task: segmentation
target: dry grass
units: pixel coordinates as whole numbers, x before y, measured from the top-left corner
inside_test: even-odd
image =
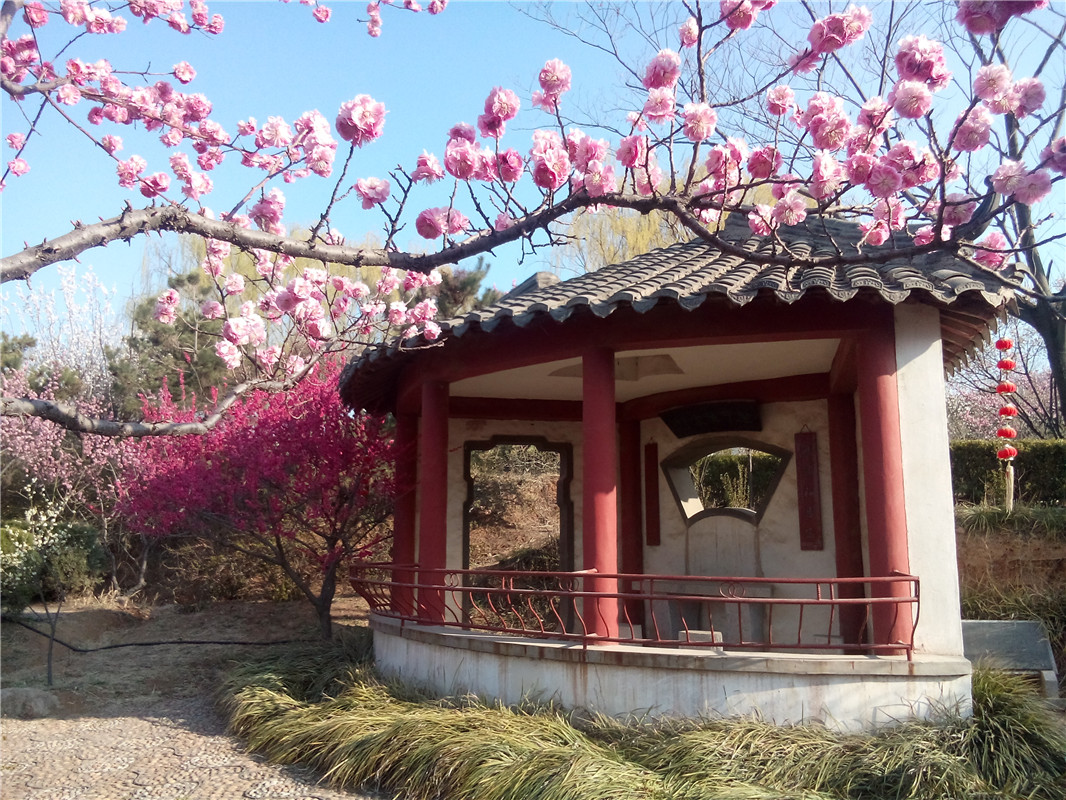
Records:
[[[360,640],[325,649],[293,651],[283,658],[244,667],[227,682],[225,703],[233,730],[273,761],[314,766],[336,785],[400,793],[414,800],[458,799],[471,800],[653,800],[831,798],[1025,798],[1059,800],[1066,794],[1066,738],[1061,721],[1019,681],[980,671],[975,681],[976,713],[970,721],[946,714],[939,723],[908,723],[870,735],[838,735],[817,726],[780,727],[752,719],[628,726],[611,720],[575,721],[554,708],[493,708],[469,698],[435,700],[377,680],[366,656],[366,641]]]

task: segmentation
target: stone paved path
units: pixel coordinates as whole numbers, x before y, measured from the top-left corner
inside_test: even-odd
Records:
[[[127,703],[112,714],[96,712],[90,717],[25,720],[4,718],[0,724],[0,797],[4,800],[228,800],[247,797],[251,800],[371,800],[367,795],[339,791],[317,785],[315,776],[304,770],[267,764],[258,756],[245,752],[237,739],[226,735],[224,723],[206,698],[186,698],[155,701],[133,712]]]

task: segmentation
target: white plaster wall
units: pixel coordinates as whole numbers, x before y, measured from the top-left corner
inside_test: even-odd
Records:
[[[732,654],[712,655],[691,650],[654,650],[623,646],[595,647],[583,652],[579,645],[529,642],[506,645],[514,640],[446,633],[423,636],[375,624],[376,665],[383,673],[441,695],[472,694],[509,704],[531,700],[557,703],[568,708],[583,708],[617,717],[712,717],[756,714],[779,725],[818,720],[839,731],[864,730],[909,719],[934,717],[945,708],[958,708],[965,714],[969,709],[970,665],[964,658],[917,657],[912,663],[903,659]]]
[[[899,304],[895,309],[897,375],[910,571],[920,579],[920,619],[915,631],[915,651],[954,655],[963,654],[954,522],[939,313],[936,308],[924,305]]]
[[[770,403],[762,406],[763,431],[737,433],[793,452],[795,434],[805,429],[817,433],[823,540],[824,550],[808,551],[800,550],[796,465],[793,458],[757,526],[730,516],[712,516],[691,523],[683,517],[661,468],[658,473],[661,526],[661,546],[645,546],[645,570],[650,573],[785,578],[827,578],[836,576],[827,404],[824,400],[790,403]],[[709,437],[676,438],[657,417],[642,424],[642,443],[657,441],[661,461],[689,442]],[[773,630],[776,641],[795,640],[799,609],[780,606],[774,611]],[[818,641],[824,641],[830,630],[829,609],[804,611],[804,634],[824,633]],[[800,597],[804,589],[780,585],[774,587],[775,597]]]

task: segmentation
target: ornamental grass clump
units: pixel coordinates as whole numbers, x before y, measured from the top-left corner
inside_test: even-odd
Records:
[[[972,723],[965,727],[961,745],[961,753],[991,785],[1000,787],[1012,796],[1056,800],[1066,797],[1066,723],[1050,711],[1048,706],[1034,690],[1025,677],[993,669],[976,669],[973,678],[974,711]]]
[[[819,725],[777,726],[754,718],[625,723],[605,718],[580,718],[543,705],[514,708],[487,705],[472,697],[433,699],[409,688],[377,679],[369,660],[368,635],[318,648],[291,649],[259,664],[244,665],[230,676],[225,700],[233,731],[272,761],[313,767],[332,785],[383,791],[415,800],[847,800],[977,798],[1050,800],[1066,796],[1066,731],[1046,706],[1011,677],[985,670],[975,671],[973,718],[945,713],[939,722],[905,722],[871,734],[837,734]]]

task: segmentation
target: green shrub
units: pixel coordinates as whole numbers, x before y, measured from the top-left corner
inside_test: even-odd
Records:
[[[100,545],[97,532],[91,526],[65,522],[38,514],[32,508],[26,512],[26,521],[4,524],[0,529],[0,593],[4,609],[17,612],[38,601],[51,601],[92,591],[101,581],[108,564],[107,554]]]
[[[1022,502],[1038,505],[1066,505],[1066,440],[1016,440],[1019,455],[1014,461],[1016,496]],[[954,496],[957,501],[979,504],[997,504],[1003,501],[1002,469],[996,456],[997,446],[993,440],[959,440],[950,444]]]

